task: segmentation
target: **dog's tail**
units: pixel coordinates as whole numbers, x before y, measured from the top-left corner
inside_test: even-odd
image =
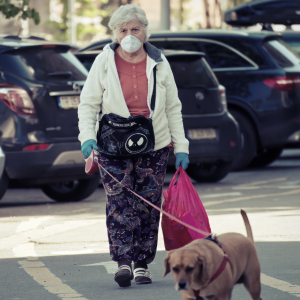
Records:
[[[247,235],[248,238],[253,242],[254,242],[252,231],[248,217],[245,211],[241,209],[241,214],[245,224]]]

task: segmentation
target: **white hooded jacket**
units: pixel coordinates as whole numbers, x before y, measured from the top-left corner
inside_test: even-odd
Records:
[[[114,58],[116,49],[119,44],[113,43],[105,46],[104,51],[97,56],[92,66],[80,96],[80,103],[78,107],[79,127],[79,138],[81,145],[86,141],[92,139],[96,141],[96,135],[98,115],[101,109],[102,115],[112,113],[128,118],[130,114],[124,98]],[[185,136],[182,119],[181,108],[181,103],[178,97],[178,92],[170,66],[164,55],[157,48],[146,42],[144,45],[147,55],[146,73],[148,80],[148,96],[147,100],[150,111],[150,105],[153,89],[153,69],[157,64],[156,89],[156,95],[155,108],[152,116],[155,139],[155,146],[154,150],[158,150],[167,146],[172,140],[174,147],[174,153],[188,153],[189,143]]]

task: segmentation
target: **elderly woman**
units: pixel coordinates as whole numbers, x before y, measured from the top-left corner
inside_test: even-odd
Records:
[[[88,157],[93,149],[98,149],[95,127],[100,110],[100,120],[104,114],[113,113],[126,118],[133,116],[142,115],[148,118],[150,114],[150,103],[153,91],[154,79],[153,70],[156,65],[156,95],[155,107],[152,117],[155,145],[154,150],[142,156],[137,155],[129,159],[111,159],[100,154],[99,161],[104,168],[120,181],[132,190],[157,206],[161,207],[161,197],[169,154],[173,146],[176,157],[176,168],[182,165],[183,169],[187,168],[189,162],[188,155],[188,141],[185,137],[181,112],[181,103],[178,97],[178,93],[169,64],[161,51],[147,42],[149,36],[147,32],[148,21],[144,11],[135,5],[125,5],[119,7],[112,16],[109,25],[114,34],[112,43],[106,46],[96,59],[91,69],[81,94],[81,102],[78,108],[80,139],[84,157]],[[100,170],[102,180],[107,196],[107,227],[111,259],[118,262],[118,269],[114,278],[120,287],[130,286],[134,277],[136,284],[152,283],[152,278],[148,266],[155,258],[157,246],[160,213],[137,197],[121,185],[117,183],[104,171]],[[132,261],[134,265],[132,271]]]

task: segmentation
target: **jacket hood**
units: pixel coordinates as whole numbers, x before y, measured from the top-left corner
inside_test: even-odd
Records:
[[[156,47],[152,45],[148,42],[147,42],[143,44],[146,52],[149,57],[157,63],[163,62],[163,60],[161,56],[161,50],[157,49]],[[114,51],[120,45],[117,43],[110,43],[105,46],[103,50],[106,51],[110,49]]]

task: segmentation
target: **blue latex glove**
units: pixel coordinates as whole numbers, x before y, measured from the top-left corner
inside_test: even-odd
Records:
[[[176,163],[175,165],[177,170],[180,165],[181,165],[184,170],[186,170],[188,166],[189,162],[188,154],[184,153],[177,153],[176,156]]]
[[[98,150],[98,147],[95,140],[90,139],[90,140],[87,141],[83,143],[82,147],[81,148],[81,152],[85,158],[89,157],[92,151],[92,148],[96,150]]]

